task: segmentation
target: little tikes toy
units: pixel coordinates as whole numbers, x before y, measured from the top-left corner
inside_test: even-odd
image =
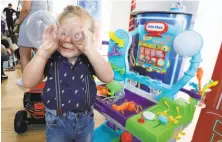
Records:
[[[123,89],[123,85],[119,82],[114,80],[114,81],[111,82],[106,84],[106,86],[110,91],[110,95],[113,96],[117,93]]]
[[[108,89],[104,86],[98,86],[96,87],[98,92],[97,93],[97,94],[102,96],[106,96],[111,94]]]
[[[123,115],[125,110],[137,112],[136,113],[140,112],[139,111],[139,109],[143,110],[141,105],[137,105],[136,103],[132,101],[128,102],[127,101],[118,106],[115,104],[112,105],[112,108],[116,111],[120,111]]]
[[[123,132],[121,135],[121,142],[132,142],[132,135],[128,132]]]
[[[45,122],[45,108],[43,103],[42,102],[41,94],[43,89],[45,85],[45,82],[42,83],[34,88],[32,88],[27,92],[24,94],[23,103],[25,110],[21,110],[16,113],[14,121],[14,128],[15,132],[20,133],[24,133],[27,129],[27,125],[34,124],[44,124]],[[26,114],[28,113],[29,115]]]

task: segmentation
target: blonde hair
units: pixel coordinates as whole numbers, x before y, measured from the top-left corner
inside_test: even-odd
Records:
[[[59,15],[58,20],[61,25],[61,22],[66,18],[70,16],[76,16],[82,20],[83,20],[85,24],[89,24],[89,30],[93,33],[95,33],[96,28],[95,24],[95,20],[86,10],[79,6],[68,5],[66,8],[64,8],[63,12]]]

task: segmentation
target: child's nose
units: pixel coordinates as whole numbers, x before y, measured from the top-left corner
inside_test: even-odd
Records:
[[[64,41],[65,42],[71,43],[71,37],[69,36],[65,36]]]

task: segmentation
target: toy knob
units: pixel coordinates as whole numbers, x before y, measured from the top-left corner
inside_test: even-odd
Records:
[[[132,135],[128,132],[123,132],[121,135],[121,142],[132,142]]]
[[[168,118],[167,117],[163,115],[159,115],[158,117],[158,121],[159,120],[161,124],[167,124],[168,122]]]

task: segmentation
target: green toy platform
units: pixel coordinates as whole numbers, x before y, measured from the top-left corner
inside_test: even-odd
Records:
[[[175,140],[172,135],[177,129],[182,127],[183,128],[185,127],[192,121],[195,110],[195,107],[191,105],[186,103],[183,99],[172,100],[168,98],[162,98],[158,104],[144,111],[149,111],[154,113],[155,115],[156,113],[156,119],[152,120],[154,121],[145,120],[145,123],[139,123],[138,120],[141,116],[142,114],[140,113],[129,118],[126,123],[126,130],[130,132],[134,135],[138,137],[141,141],[146,142],[151,142],[149,141],[156,142],[166,142],[170,140],[171,140],[171,138]],[[164,103],[167,102],[169,106],[169,111],[166,116],[168,117],[171,116],[175,117],[178,116],[178,112],[175,107],[179,107],[179,113],[182,117],[178,120],[178,124],[174,124],[169,121],[168,122],[168,123],[164,125],[162,124],[158,126],[156,126],[160,123],[157,119],[157,113],[168,109],[167,105]]]

